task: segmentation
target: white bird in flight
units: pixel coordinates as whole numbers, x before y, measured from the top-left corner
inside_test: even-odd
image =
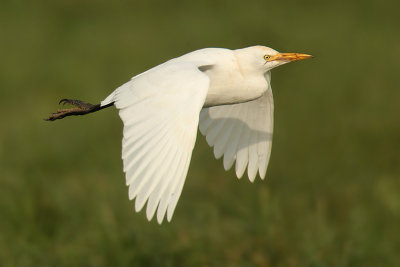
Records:
[[[157,210],[157,221],[161,224],[165,216],[170,221],[183,188],[196,138],[198,126],[210,146],[214,147],[214,154],[217,159],[222,157],[225,170],[230,169],[236,160],[235,169],[238,178],[242,177],[246,169],[249,179],[253,182],[257,174],[264,180],[270,156],[273,130],[273,98],[270,84],[271,76],[271,69],[289,62],[310,58],[310,55],[297,53],[280,53],[270,48],[262,46],[254,46],[246,48],[233,50],[219,48],[205,48],[177,57],[137,75],[111,93],[101,104],[94,105],[78,100],[64,99],[59,102],[73,104],[75,108],[58,110],[45,120],[56,120],[72,115],[82,115],[94,112],[110,106],[115,105],[123,122],[123,132],[122,149],[123,169],[126,175],[126,184],[129,188],[129,199],[136,198],[135,207],[137,212],[141,210],[147,201],[146,215],[150,221]]]

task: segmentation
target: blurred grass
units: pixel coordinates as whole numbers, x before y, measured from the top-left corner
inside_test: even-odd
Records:
[[[3,0],[0,4],[0,122],[0,266],[395,266],[400,266],[400,237],[398,229],[400,224],[400,141],[398,72],[400,59],[398,1],[301,1],[161,1],[17,1]],[[199,135],[186,183],[172,222],[159,226],[155,221],[147,222],[143,213],[136,214],[132,202],[128,201],[120,157],[121,123],[115,110],[106,110],[96,114],[53,123],[44,122],[42,118],[57,108],[57,99],[69,97],[98,102],[132,76],[175,56],[204,47],[238,48],[262,43],[284,52],[302,52],[316,55],[313,60],[287,65],[273,71],[272,80],[276,107],[274,145],[266,181],[250,182],[236,179],[233,171],[225,172],[220,161],[215,160],[203,137]]]

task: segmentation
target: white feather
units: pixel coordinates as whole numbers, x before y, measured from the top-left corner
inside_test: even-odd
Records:
[[[129,82],[119,88],[103,102],[114,101],[116,106],[120,109],[120,116],[124,124],[124,131],[122,157],[124,162],[124,170],[126,174],[126,181],[129,186],[129,199],[135,198],[135,210],[140,211],[148,199],[147,216],[150,220],[159,204],[157,219],[161,223],[168,207],[169,200],[174,192],[177,184],[181,181],[187,161],[190,159],[196,136],[199,114],[204,102],[209,82],[208,76],[201,72],[196,64],[188,62],[182,63],[171,62],[166,68],[156,67],[145,75],[136,76]],[[188,144],[182,147],[181,140],[187,140]],[[152,73],[158,78],[162,75],[162,79],[151,79]]]
[[[215,158],[219,158],[223,153],[224,157],[223,163],[226,170],[230,168],[236,158],[236,174],[238,178],[242,178],[247,166],[248,170],[249,181],[254,181],[258,171],[261,178],[264,178],[269,159],[272,141],[273,121],[273,101],[271,88],[259,99],[239,104],[235,104],[227,106],[219,106],[204,108],[201,113],[200,128],[201,133],[205,135],[209,145],[214,147]]]

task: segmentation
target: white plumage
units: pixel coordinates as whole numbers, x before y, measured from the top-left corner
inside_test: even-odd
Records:
[[[122,156],[126,182],[129,187],[129,199],[135,199],[135,211],[140,211],[147,201],[146,215],[149,220],[157,213],[157,219],[160,224],[165,216],[170,221],[184,184],[196,138],[197,126],[206,138],[209,145],[214,147],[215,158],[223,157],[223,165],[226,170],[230,169],[236,160],[235,168],[237,177],[242,177],[247,167],[249,180],[253,182],[257,174],[264,180],[270,156],[273,128],[273,99],[270,84],[270,69],[291,61],[311,57],[304,54],[287,53],[281,54],[270,48],[258,46],[235,50],[212,48],[198,50],[168,61],[134,77],[128,82],[118,88],[101,103],[102,107],[113,103],[119,109],[119,113],[124,125],[122,145]]]

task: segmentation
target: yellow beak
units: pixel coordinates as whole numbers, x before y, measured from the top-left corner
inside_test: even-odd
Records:
[[[296,61],[306,59],[313,57],[313,56],[307,54],[297,53],[279,53],[273,56],[272,56],[267,60],[268,62],[273,61],[279,60],[280,61],[291,61],[289,62]]]

